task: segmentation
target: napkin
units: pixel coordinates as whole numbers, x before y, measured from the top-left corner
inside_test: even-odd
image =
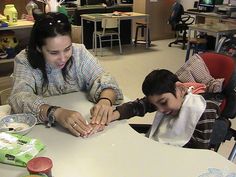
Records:
[[[3,163],[21,166],[25,167],[28,161],[35,157],[40,151],[44,149],[45,145],[39,140],[17,134],[12,134],[4,132],[0,133],[0,162]]]

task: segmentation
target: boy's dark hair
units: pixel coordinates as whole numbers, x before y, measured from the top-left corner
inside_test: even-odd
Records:
[[[45,87],[45,92],[47,87],[48,83],[48,80],[46,70],[46,63],[44,58],[42,54],[36,49],[41,49],[44,44],[45,46],[45,40],[48,38],[55,37],[59,35],[63,36],[67,35],[71,37],[71,25],[66,15],[59,13],[50,12],[46,14],[39,14],[37,18],[35,17],[36,20],[31,32],[29,43],[27,49],[27,58],[31,66],[35,69],[39,69],[42,73],[44,79],[43,83],[43,87]],[[66,80],[68,74],[68,70],[69,70],[72,64],[72,61],[73,60],[69,59],[66,64],[64,68],[62,69],[62,73],[65,80]]]
[[[158,69],[153,71],[146,76],[144,81],[142,85],[142,89],[143,93],[147,96],[156,95],[160,95],[166,93],[171,93],[176,96],[176,87],[175,83],[179,80],[177,76],[171,72],[165,69]]]

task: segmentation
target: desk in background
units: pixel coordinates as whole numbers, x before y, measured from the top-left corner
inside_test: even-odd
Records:
[[[53,161],[53,166],[52,173],[54,177],[138,177],[198,177],[203,174],[208,174],[210,169],[214,168],[226,175],[232,173],[236,173],[236,165],[215,152],[208,150],[201,150],[180,148],[166,145],[153,141],[134,131],[128,124],[126,120],[112,122],[104,131],[96,134],[88,138],[75,137],[58,127],[52,128],[47,128],[43,125],[38,125],[32,129],[28,136],[40,139],[47,147],[38,155],[50,157]],[[69,94],[50,97],[47,99],[49,103],[80,111],[85,118],[89,119],[89,110],[93,103],[87,101],[85,94],[78,92]],[[3,164],[0,164],[0,173],[2,177],[20,177],[28,172],[25,168]]]
[[[76,25],[80,26],[82,22],[81,21],[81,15],[85,14],[104,13],[113,13],[114,11],[125,12],[131,12],[133,11],[132,4],[121,4],[112,6],[108,7],[105,7],[101,5],[94,5],[78,6],[74,13],[74,25]],[[84,26],[83,37],[85,39],[84,44],[88,50],[92,48],[92,38],[94,29],[94,25],[93,22],[85,20],[84,19],[83,26]],[[131,33],[131,27],[132,25],[131,20],[124,20],[120,22],[121,38],[122,44],[130,44],[131,38],[132,40]],[[101,26],[99,22],[97,28],[101,28]],[[103,44],[106,45],[106,44],[107,43]]]
[[[121,15],[119,16],[113,16],[112,13],[98,14],[100,13],[92,14],[85,14],[81,15],[81,19],[82,33],[82,43],[86,42],[85,41],[83,33],[87,31],[87,30],[84,25],[84,21],[90,21],[94,23],[94,26],[93,29],[95,33],[97,29],[98,28],[97,23],[102,21],[102,18],[109,17],[119,18],[121,20],[121,24],[122,26],[122,21],[127,20],[140,19],[144,19],[144,20],[147,25],[147,29],[150,28],[149,27],[149,16],[150,15],[146,14],[131,12],[124,12],[126,13],[121,13]],[[122,40],[122,35],[124,35],[124,31],[121,30],[121,43],[124,44]],[[148,38],[146,38],[146,48],[148,48]],[[131,33],[132,29],[130,25],[131,30],[128,31],[130,31],[130,35],[128,36],[131,36]],[[95,46],[95,52],[96,54],[97,47],[96,45]],[[147,31],[146,29],[146,36],[148,36],[148,30]],[[97,43],[96,41],[97,39],[96,37],[95,39],[95,44],[98,44]],[[130,37],[130,43],[132,43],[132,39]],[[126,29],[128,28],[127,26]],[[87,38],[86,39],[87,41]]]
[[[216,37],[215,48],[215,52],[217,49],[218,43],[221,36],[224,35],[231,34],[235,34],[236,32],[236,25],[229,24],[217,23],[215,24],[200,24],[190,25],[189,28],[189,40],[191,36],[191,31],[198,32],[203,32],[205,33],[214,35]],[[189,47],[189,42],[188,44],[188,49]]]
[[[185,11],[186,14],[188,14],[196,16],[195,22],[196,24],[201,23],[207,23],[211,20],[214,20],[218,22],[221,22],[222,19],[225,19],[229,16],[225,15],[219,14],[212,12],[206,12],[190,11],[191,10],[187,11],[189,10]]]

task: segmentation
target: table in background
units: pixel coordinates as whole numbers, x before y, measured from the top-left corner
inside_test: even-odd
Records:
[[[223,19],[227,19],[228,17],[227,15],[219,14],[212,12],[204,12],[192,11],[188,11],[188,10],[184,12],[187,14],[193,15],[197,18],[195,18],[195,22],[196,24],[201,23],[208,23],[209,19],[216,20],[217,22],[221,22]]]
[[[189,28],[189,32],[188,36],[190,40],[192,30],[196,32],[202,32],[216,36],[215,49],[216,51],[218,44],[219,40],[222,35],[232,34],[236,33],[236,25],[229,24],[218,23],[214,24],[200,24],[190,25]],[[188,42],[188,46],[189,48],[189,44]]]
[[[47,128],[43,125],[36,125],[27,136],[40,139],[47,147],[38,155],[50,157],[53,161],[53,166],[52,173],[54,177],[115,177],[191,177],[198,177],[202,174],[207,173],[209,168],[215,168],[220,170],[224,173],[228,174],[233,172],[236,173],[236,165],[226,159],[220,155],[213,151],[207,150],[199,150],[180,148],[166,145],[153,141],[134,131],[128,124],[126,120],[121,121],[116,121],[112,123],[103,131],[88,138],[75,137],[70,134],[59,127],[51,128]],[[78,92],[65,95],[49,97],[47,100],[50,104],[57,105],[80,111],[83,116],[89,119],[89,110],[93,103],[88,102],[84,93]],[[2,177],[20,177],[28,172],[25,168],[4,164],[0,164],[0,173]]]
[[[82,43],[84,43],[83,26],[84,28],[83,21],[85,20],[90,21],[94,23],[94,31],[96,34],[97,27],[97,23],[102,21],[103,18],[110,17],[119,18],[121,20],[129,20],[140,19],[144,19],[144,20],[147,25],[147,29],[148,29],[149,27],[149,15],[147,14],[138,13],[134,12],[124,12],[120,14],[122,15],[114,15],[111,13],[107,13],[85,14],[81,15],[81,19],[82,33]],[[148,38],[146,38],[146,48],[148,48],[149,47],[148,42]],[[95,54],[96,53],[97,47],[95,44]],[[97,43],[97,38],[95,38],[95,43],[96,45]],[[146,36],[148,36],[148,32],[149,33],[146,29]],[[132,30],[131,28],[131,32],[132,34]],[[132,38],[131,39],[132,41]]]

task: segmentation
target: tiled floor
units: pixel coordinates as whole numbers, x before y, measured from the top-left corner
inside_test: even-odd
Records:
[[[143,81],[145,76],[154,69],[159,68],[165,68],[170,70],[174,73],[184,62],[185,58],[186,50],[183,50],[179,47],[168,47],[168,43],[172,40],[163,40],[159,41],[154,41],[151,48],[147,49],[142,45],[138,45],[136,48],[132,46],[123,46],[123,55],[120,55],[118,48],[113,48],[112,50],[108,48],[104,49],[103,57],[98,56],[99,60],[105,68],[108,71],[114,75],[123,91],[124,95],[131,99],[135,99],[143,96],[141,89],[141,85]],[[227,158],[234,144],[234,140],[230,140],[232,141],[222,144],[218,153],[222,155]],[[148,118],[140,119],[136,119],[133,121],[141,120],[142,123],[148,123],[152,121],[153,114],[145,116]],[[232,123],[235,124],[236,129],[236,121]]]

